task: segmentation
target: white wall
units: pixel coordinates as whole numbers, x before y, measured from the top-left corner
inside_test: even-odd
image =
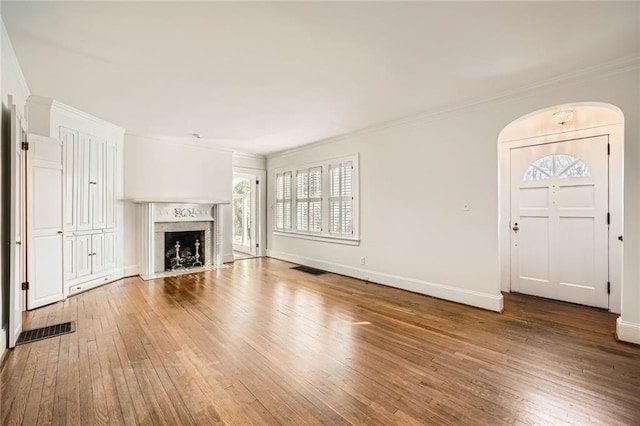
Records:
[[[6,114],[10,112],[8,100],[9,95],[13,95],[13,102],[16,104],[19,115],[25,117],[24,108],[26,100],[30,93],[4,25],[0,18],[0,85],[2,96],[2,114],[4,119]],[[8,271],[5,270],[4,259],[0,263],[0,281],[2,284],[0,294],[0,322],[1,326],[0,337],[0,358],[6,346],[8,310]],[[2,236],[2,244],[0,244],[0,259],[3,259],[6,254],[4,248],[5,247],[4,240],[9,237],[3,233]],[[2,163],[0,170],[0,188],[4,183],[4,173],[8,172]],[[7,208],[2,208],[0,211],[2,216],[1,221],[6,220]],[[5,135],[2,134],[2,142],[3,146],[9,142],[5,139]]]
[[[190,144],[126,134],[125,139],[125,165],[124,170],[125,198],[175,201],[188,200],[204,200],[216,202],[231,202],[231,180],[232,153],[207,147],[202,145]]]
[[[639,72],[636,65],[633,69],[613,71],[606,75],[585,74],[579,77],[449,112],[338,138],[268,158],[268,177],[273,178],[275,169],[360,152],[360,246],[351,246],[272,235],[274,190],[269,184],[269,255],[327,269],[333,271],[411,290],[495,310],[501,310],[500,282],[498,260],[497,139],[501,130],[513,120],[526,114],[549,106],[578,101],[596,101],[610,103],[621,108],[626,117],[625,176],[625,254],[623,318],[640,325],[640,252],[639,241],[640,197],[638,132]],[[464,201],[471,201],[471,211],[463,212]],[[366,266],[360,266],[360,257],[366,257]]]
[[[139,200],[177,202],[193,202],[228,203],[219,209],[218,216],[223,226],[223,232],[221,245],[223,260],[232,259],[232,234],[229,204],[231,198],[232,176],[232,152],[207,147],[206,142],[199,143],[196,141],[185,143],[126,134],[124,145],[124,231],[126,237],[124,250],[125,266],[125,275],[138,275],[139,253],[139,206],[131,200]]]

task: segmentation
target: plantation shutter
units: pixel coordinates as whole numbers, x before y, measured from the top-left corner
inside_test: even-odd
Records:
[[[291,230],[291,215],[292,193],[292,172],[286,172],[284,173],[280,173],[276,175],[276,229],[283,230]]]
[[[352,234],[352,209],[353,205],[352,184],[352,174],[353,166],[351,161],[342,163],[329,165],[330,183],[330,195],[329,199],[330,221],[330,233],[345,236]]]
[[[321,166],[297,171],[296,224],[296,229],[301,231],[316,232],[321,232],[321,210],[322,184],[321,182],[322,170]]]

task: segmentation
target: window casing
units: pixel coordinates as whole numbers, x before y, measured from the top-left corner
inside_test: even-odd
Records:
[[[276,204],[274,232],[279,235],[355,245],[359,244],[358,183],[358,154],[351,156],[304,165],[281,168],[275,171],[276,180],[275,185]]]

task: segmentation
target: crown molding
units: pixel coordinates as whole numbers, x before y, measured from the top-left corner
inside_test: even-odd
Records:
[[[494,102],[504,102],[518,99],[525,96],[534,91],[570,83],[574,83],[628,71],[640,68],[640,54],[635,54],[626,57],[544,80],[512,90],[506,91],[493,96],[482,98],[427,111],[419,114],[385,122],[350,132],[316,141],[293,148],[266,154],[267,160],[301,152],[313,147],[317,147],[347,139],[423,120],[433,120],[441,116],[479,107]]]

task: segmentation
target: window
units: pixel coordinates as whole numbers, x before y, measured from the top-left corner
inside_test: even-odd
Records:
[[[345,163],[332,164],[329,166],[330,182],[330,196],[329,200],[330,222],[329,229],[331,234],[336,234],[349,237],[352,233],[352,206],[353,202],[352,189],[352,162],[343,162]]]
[[[591,177],[591,173],[589,167],[583,161],[576,157],[566,154],[555,154],[542,157],[533,162],[525,171],[523,178],[524,181],[531,181],[549,179],[552,177],[567,178],[574,178]]]
[[[275,171],[275,193],[276,197],[275,228],[276,233],[293,237],[355,245],[359,244],[358,205],[358,154],[337,159],[317,162],[299,167],[286,167]]]
[[[276,229],[281,230],[291,230],[291,217],[292,195],[292,172],[285,172],[276,174]]]
[[[300,231],[314,232],[317,233],[322,231],[321,214],[322,208],[321,204],[322,200],[322,167],[315,167],[297,171],[297,186],[296,209],[296,229]]]

